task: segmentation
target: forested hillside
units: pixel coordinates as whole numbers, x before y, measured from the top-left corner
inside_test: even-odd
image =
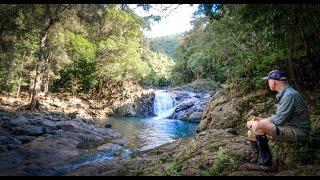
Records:
[[[180,40],[183,36],[183,34],[175,34],[177,35],[173,35],[161,37],[152,38],[148,39],[149,41],[149,46],[150,50],[157,52],[163,53],[172,58],[172,59],[176,59],[176,53],[175,51],[180,42]]]
[[[315,4],[285,5],[286,4],[278,5],[273,4],[263,5],[246,4],[238,5],[232,4],[214,5],[200,5],[198,15],[194,22],[194,28],[183,37],[182,43],[177,49],[177,59],[172,75],[174,84],[181,84],[191,82],[197,79],[203,79],[208,78],[221,83],[225,83],[226,87],[238,93],[242,92],[246,92],[265,87],[265,83],[261,78],[273,69],[278,69],[284,71],[287,75],[291,84],[300,90],[307,91],[311,91],[319,89],[320,85],[317,77],[320,77],[319,54],[320,50],[319,11],[319,5]],[[304,95],[312,101],[312,97],[306,91]]]
[[[145,42],[141,27],[148,21],[136,15],[129,9],[120,9],[115,5],[52,5],[48,4],[30,5],[1,5],[1,30],[0,69],[1,79],[0,86],[2,91],[18,96],[21,91],[29,91],[33,98],[32,103],[32,110],[36,107],[37,96],[38,92],[71,92],[75,94],[80,92],[87,93],[100,92],[103,85],[110,79],[117,81],[129,80],[137,83],[149,85],[168,85],[170,73],[173,62],[163,55],[150,51]]]
[[[102,4],[0,4],[0,176],[9,175],[155,175],[316,175],[320,176],[320,4],[188,4]],[[153,21],[159,21],[162,16],[152,13],[145,16],[138,13],[139,8],[144,12],[151,12],[152,7],[162,13],[169,11],[168,15],[183,6],[185,12],[191,9],[190,15],[192,30],[157,38],[147,38],[144,31],[150,28]],[[268,81],[273,87],[262,78],[274,69],[281,70],[288,79],[289,85],[300,93],[291,89],[286,98],[292,96],[289,103],[292,111],[278,112],[277,98],[288,87],[286,83],[278,81]],[[268,164],[257,164],[252,161],[253,140],[247,137],[247,120],[251,120],[263,134],[253,134],[260,150],[256,162],[264,161],[264,155],[269,154]],[[286,131],[285,126],[294,135],[279,143],[274,136]],[[273,113],[285,117],[276,128],[269,118]],[[288,142],[295,139],[293,130],[304,137],[303,141]]]

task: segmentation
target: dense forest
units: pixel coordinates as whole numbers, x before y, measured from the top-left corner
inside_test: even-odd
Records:
[[[292,5],[225,5],[203,5],[199,6],[199,14],[194,21],[194,28],[183,37],[182,44],[177,49],[177,59],[172,76],[175,83],[185,83],[193,81],[200,78],[207,78],[221,83],[225,83],[227,88],[245,92],[264,87],[265,83],[261,79],[265,74],[273,69],[280,69],[287,73],[290,81],[295,87],[304,86],[306,89],[313,90],[319,89],[319,83],[318,79],[320,70],[319,68],[320,32],[319,25],[320,21],[319,14],[319,6],[314,4]]]
[[[228,89],[240,92],[246,92],[263,87],[264,83],[260,78],[274,68],[286,71],[293,85],[300,89],[302,81],[311,80],[305,88],[317,89],[319,83],[316,79],[319,75],[319,65],[317,55],[320,47],[319,22],[319,6],[314,4],[300,5],[214,5],[206,4],[200,5],[193,21],[194,28],[184,35],[176,35],[167,37],[150,39],[144,37],[141,28],[148,28],[149,19],[138,17],[128,6],[105,5],[1,5],[1,56],[0,69],[1,77],[1,90],[18,95],[21,90],[32,89],[35,98],[38,91],[70,92],[75,93],[100,91],[105,80],[111,78],[115,80],[131,80],[142,85],[175,85],[189,83],[197,79],[209,79],[225,85]],[[304,63],[303,69],[298,70],[296,66]]]
[[[102,84],[108,79],[119,80],[130,80],[136,83],[148,85],[167,85],[170,81],[170,73],[173,63],[165,54],[149,51],[147,42],[142,33],[141,27],[148,25],[148,20],[137,16],[127,6],[105,5],[52,5],[48,4],[34,5],[1,5],[1,57],[0,66],[1,90],[19,96],[20,90],[32,91],[32,97],[37,98],[38,92],[72,92],[73,94],[81,92],[87,93],[101,91]],[[36,98],[32,102],[33,110],[36,105]]]
[[[180,42],[181,37],[183,37],[183,34],[178,34],[174,35],[166,36],[162,37],[158,37],[149,39],[149,47],[151,51],[153,51],[163,53],[175,60],[177,58],[176,55],[176,51],[175,51]]]
[[[0,155],[0,175],[267,175],[320,175],[320,4],[198,4],[191,23],[192,29],[182,33],[154,38],[145,37],[144,31],[150,29],[152,23],[161,20],[161,15],[153,14],[146,16],[139,15],[134,10],[140,8],[147,12],[155,6],[151,4],[0,4]],[[310,115],[311,129],[306,141],[291,143],[278,143],[271,138],[268,144],[272,150],[274,167],[270,169],[251,167],[250,143],[247,137],[246,121],[270,116],[278,108],[275,95],[262,78],[275,69],[281,70],[288,79],[290,85],[299,92],[307,102],[306,108]],[[181,4],[161,6],[163,12],[177,9]]]

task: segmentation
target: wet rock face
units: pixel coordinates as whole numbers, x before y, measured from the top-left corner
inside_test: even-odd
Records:
[[[113,110],[112,116],[130,116],[147,117],[154,116],[153,107],[153,103],[155,95],[153,91],[144,91],[146,92],[142,92],[134,97],[135,98],[128,99],[124,102],[122,106],[114,108]]]
[[[177,106],[176,107],[173,113],[169,118],[173,119],[177,119],[185,121],[194,122],[198,123],[201,120],[205,106],[208,101],[210,98],[214,93],[215,92],[207,93],[193,93],[182,91],[175,91],[171,92],[174,93]]]
[[[0,175],[38,175],[45,170],[74,157],[79,156],[88,150],[93,151],[101,151],[116,152],[121,151],[127,142],[119,133],[109,128],[100,127],[99,125],[87,120],[83,117],[76,117],[72,119],[65,114],[49,112],[41,114],[37,113],[19,115],[14,113],[0,112]],[[101,145],[106,144],[105,147]]]

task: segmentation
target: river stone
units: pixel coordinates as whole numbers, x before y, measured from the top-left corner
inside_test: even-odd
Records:
[[[56,122],[61,120],[59,119],[61,118],[56,117],[52,117],[49,119]]]
[[[44,118],[40,115],[35,115],[33,118],[33,119],[38,120],[42,120]]]
[[[30,142],[36,138],[29,136],[23,135],[21,136],[16,136],[16,139],[20,140],[22,143],[26,143]]]
[[[11,117],[4,115],[6,116],[2,116],[1,119],[4,120],[9,120],[10,118]]]
[[[45,169],[36,164],[31,164],[27,166],[23,169],[23,170],[31,175],[35,176],[40,175],[40,173],[44,171]]]
[[[13,126],[20,126],[28,123],[28,120],[23,116],[19,116],[15,118],[9,121],[11,122],[9,124]]]
[[[73,113],[69,113],[67,114],[71,119],[75,119],[77,114],[77,112],[71,112]]]
[[[58,128],[55,126],[47,126],[43,127],[45,133],[52,134],[54,134],[57,130]]]
[[[45,118],[42,122],[42,125],[52,127],[56,126],[56,123],[46,119]]]
[[[238,135],[237,131],[235,129],[231,128],[228,128],[224,130],[229,133],[234,135]]]
[[[108,123],[103,126],[106,128],[111,128],[112,126],[112,125]]]
[[[111,142],[115,144],[117,144],[121,146],[124,146],[128,144],[128,140],[124,138],[119,139],[113,140]]]
[[[121,145],[112,143],[107,143],[105,144],[104,144],[98,147],[97,150],[100,151],[111,151],[109,152],[113,151],[117,151],[121,149],[122,147]]]
[[[39,126],[29,125],[25,125],[23,126],[18,126],[16,129],[16,134],[21,135],[30,135],[34,136],[41,135],[45,133],[43,130],[43,127]]]
[[[3,153],[8,151],[7,146],[3,145],[0,145],[0,153]]]
[[[8,150],[12,150],[20,148],[20,146],[12,144],[8,144],[7,147]]]
[[[58,99],[54,99],[54,103],[53,101],[52,105],[58,107],[60,107],[64,104]]]
[[[0,144],[4,144],[2,145],[7,144],[21,145],[22,144],[21,141],[15,138],[8,136],[0,136]]]
[[[193,101],[189,101],[185,102],[185,101],[181,103],[176,107],[175,112],[177,112],[188,109],[189,108],[194,105],[195,102]]]
[[[187,119],[188,121],[195,122],[200,122],[201,118],[202,118],[202,114],[204,113],[200,112],[193,112]]]
[[[75,124],[77,124],[73,121],[60,121],[56,123],[57,128],[59,129],[63,129],[65,131],[69,131],[75,129]]]

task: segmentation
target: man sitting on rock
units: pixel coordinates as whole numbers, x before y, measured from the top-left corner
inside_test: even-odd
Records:
[[[247,128],[249,128],[248,135],[251,142],[251,145],[257,156],[255,160],[259,165],[267,166],[271,166],[272,162],[272,158],[268,143],[267,135],[271,136],[273,140],[279,141],[283,141],[290,142],[299,140],[307,138],[310,131],[310,123],[308,111],[307,106],[302,97],[298,92],[287,84],[287,79],[282,72],[277,70],[273,70],[265,77],[262,79],[268,80],[268,83],[270,90],[278,92],[276,96],[278,103],[277,109],[275,114],[270,117],[266,118],[257,117],[253,120],[247,121]]]

